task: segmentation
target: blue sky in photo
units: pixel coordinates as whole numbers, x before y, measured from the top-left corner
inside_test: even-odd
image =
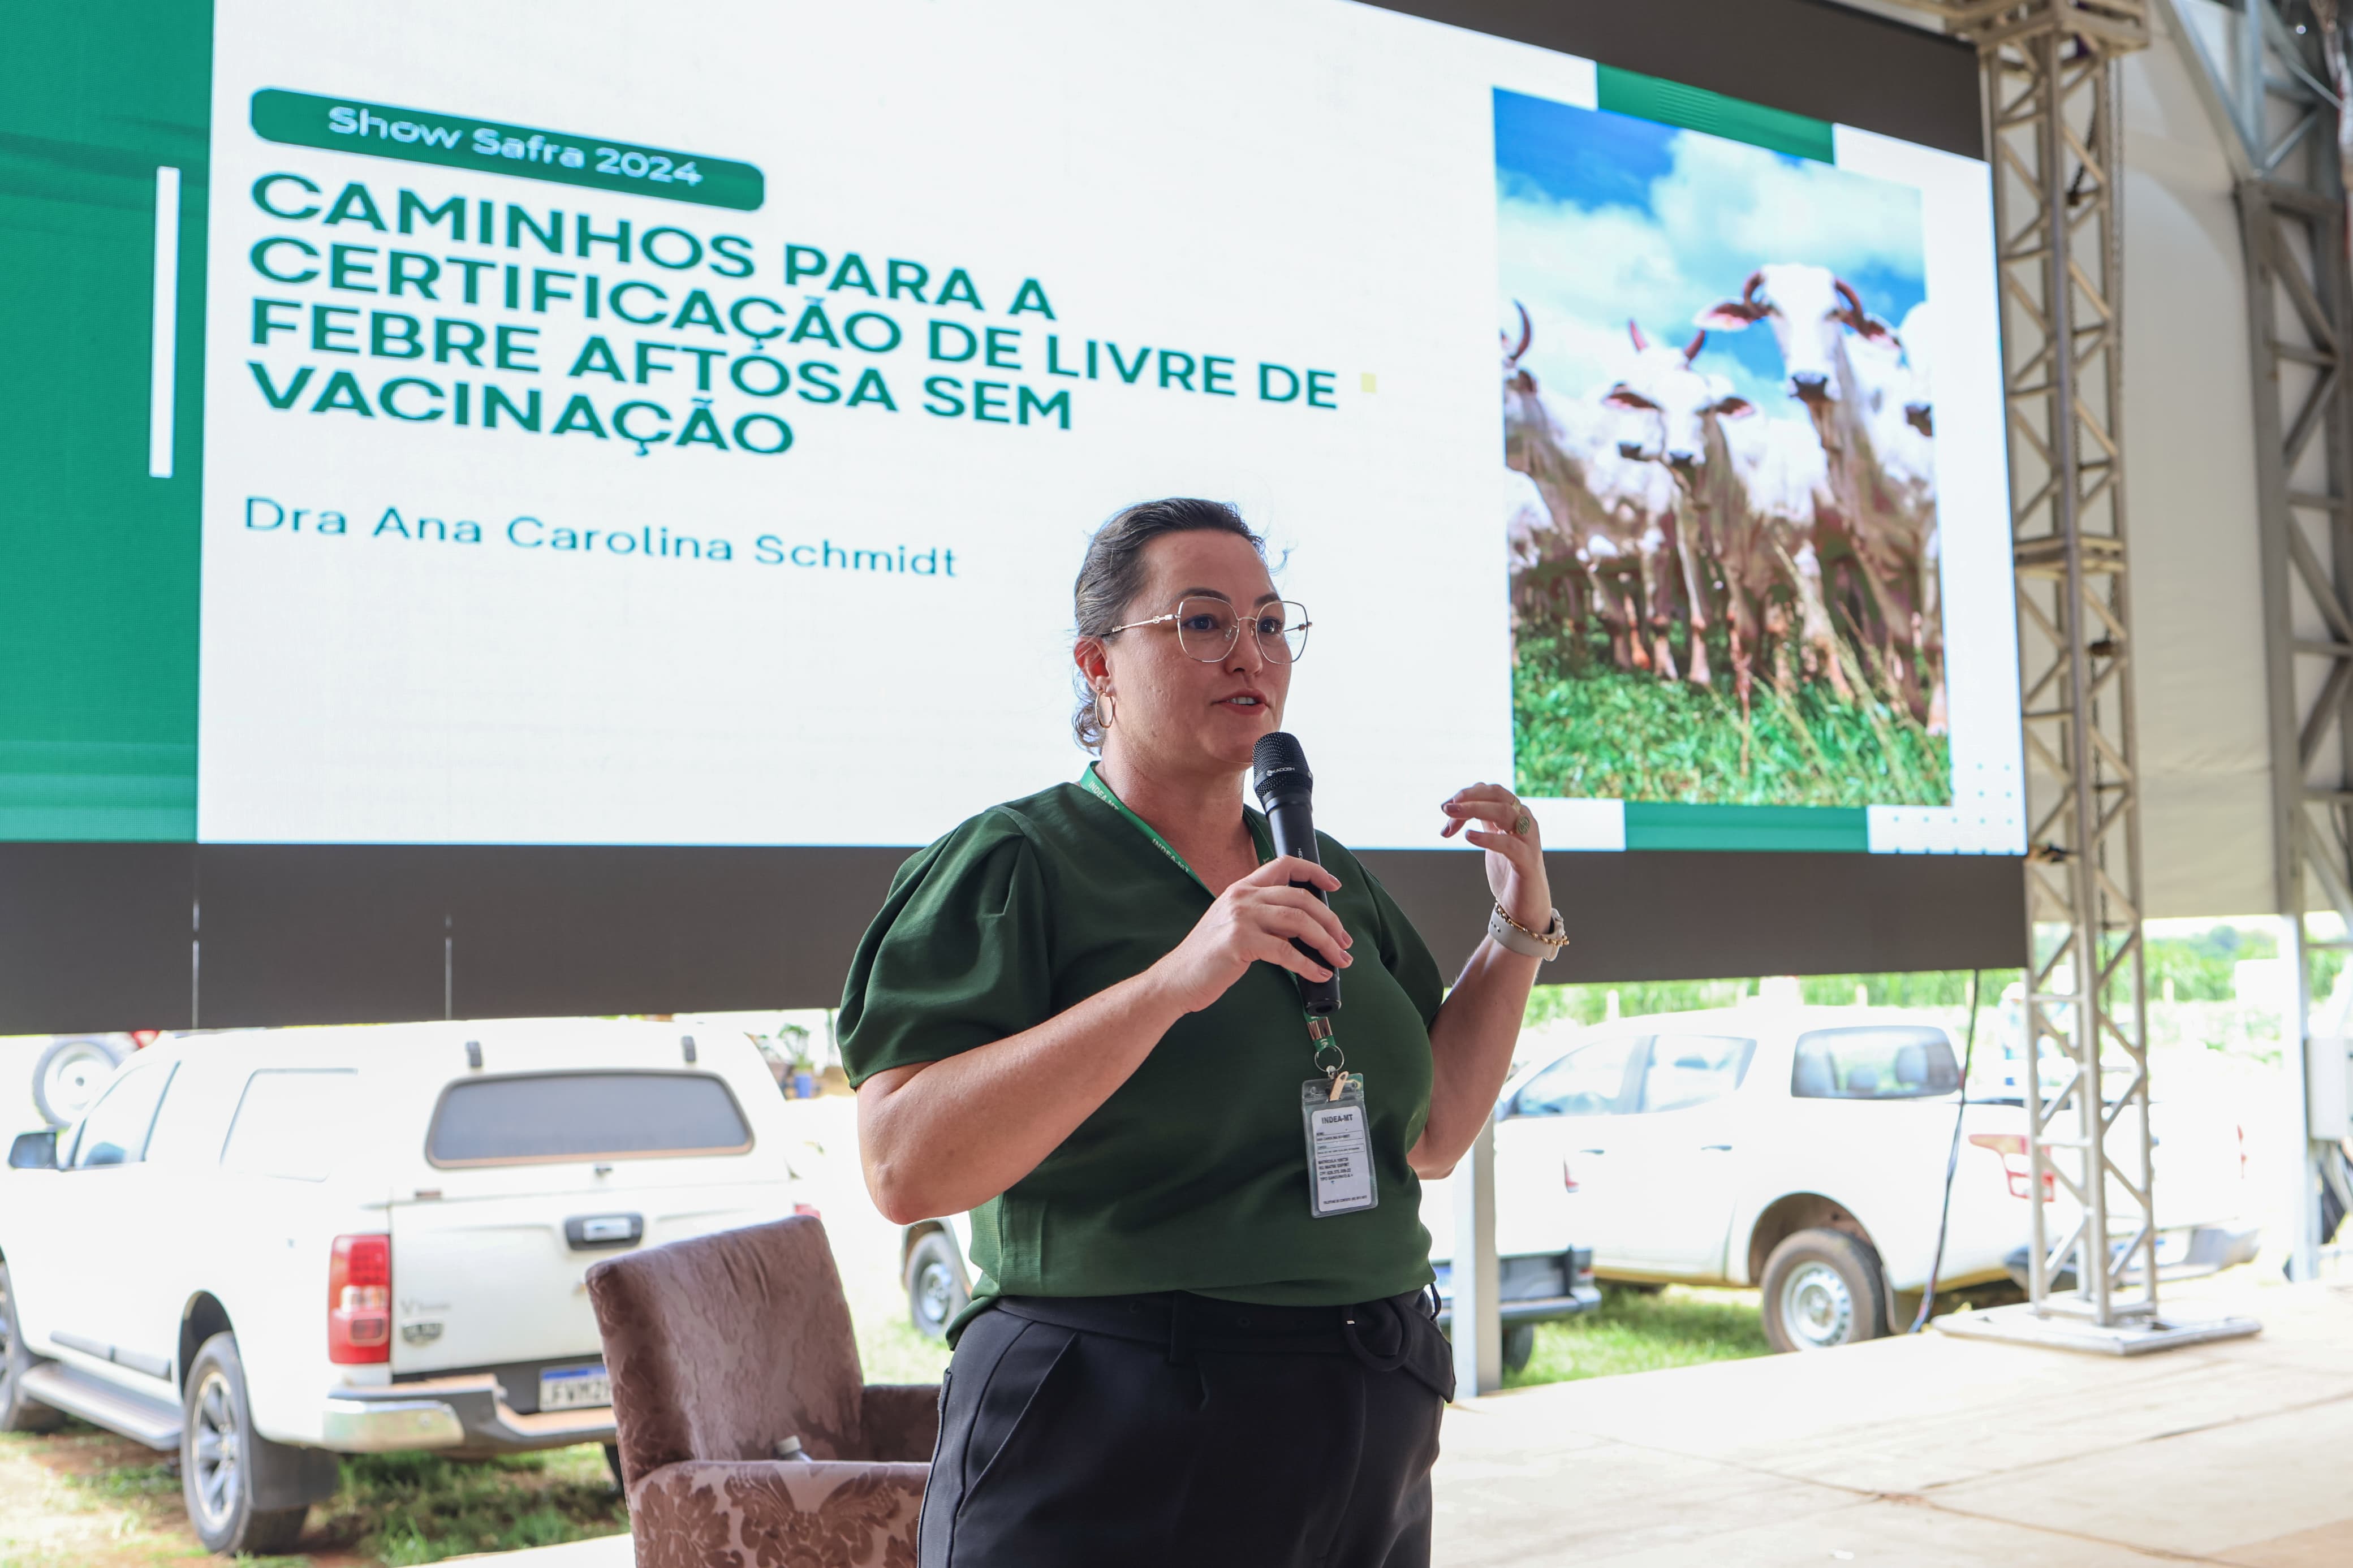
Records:
[[[1653,341],[1688,342],[1697,312],[1719,299],[1736,296],[1747,273],[1765,262],[1808,262],[1830,268],[1855,287],[1869,310],[1897,325],[1926,296],[1918,193],[1913,188],[1767,149],[1641,119],[1497,89],[1493,94],[1502,293],[1498,321],[1511,322],[1514,300],[1526,304],[1537,324],[1529,363],[1556,395],[1592,395],[1614,377],[1609,342],[1630,345],[1625,321],[1634,316]],[[1761,324],[1745,331],[1711,332],[1696,365],[1724,374],[1768,414],[1793,410],[1772,332]]]

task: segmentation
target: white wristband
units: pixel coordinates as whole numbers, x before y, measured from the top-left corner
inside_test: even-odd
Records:
[[[1567,942],[1564,922],[1556,908],[1551,910],[1550,923],[1543,933],[1531,933],[1513,923],[1499,903],[1492,910],[1487,928],[1487,935],[1508,951],[1547,962],[1556,957]]]

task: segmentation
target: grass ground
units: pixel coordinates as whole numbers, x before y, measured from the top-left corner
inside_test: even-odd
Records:
[[[626,1531],[628,1514],[599,1446],[586,1446],[476,1463],[456,1463],[423,1453],[369,1456],[343,1460],[342,1490],[313,1518],[311,1530],[324,1546],[347,1546],[364,1560],[400,1568],[467,1553],[543,1546]]]
[[[586,1447],[481,1463],[455,1463],[423,1454],[346,1458],[337,1497],[312,1513],[300,1555],[246,1561],[253,1568],[405,1568],[464,1554],[555,1543],[627,1530],[627,1515],[598,1447]],[[55,1436],[0,1435],[0,1568],[146,1568],[211,1562],[187,1527],[175,1468],[138,1445],[75,1422]],[[1505,1380],[1510,1387],[1767,1353],[1754,1293],[1672,1288],[1654,1296],[1611,1289],[1602,1311],[1571,1322],[1541,1326],[1531,1364]],[[903,1299],[878,1290],[856,1306],[861,1357],[870,1381],[934,1381],[945,1359],[945,1348],[919,1335],[905,1321]]]
[[[37,1436],[0,1433],[0,1568],[140,1568],[202,1558],[201,1549],[177,1515],[176,1485],[168,1509],[147,1474],[155,1456],[136,1445],[76,1424],[59,1434]]]
[[[251,1568],[402,1568],[468,1553],[555,1543],[627,1530],[627,1514],[599,1447],[591,1446],[462,1465],[426,1455],[374,1456],[343,1460],[342,1487],[333,1500],[312,1512],[301,1554],[242,1561]],[[0,1568],[143,1568],[212,1562],[186,1523],[176,1468],[145,1447],[76,1422],[53,1436],[0,1435]]]
[[[1570,1321],[1537,1325],[1535,1349],[1526,1367],[1505,1376],[1506,1388],[1605,1376],[1769,1354],[1755,1292],[1671,1287],[1653,1294],[1607,1285],[1601,1310]]]
[[[627,1515],[597,1447],[586,1447],[484,1464],[456,1464],[419,1454],[345,1460],[339,1495],[311,1513],[301,1554],[272,1561],[272,1568],[367,1568],[429,1563],[466,1553],[563,1542],[626,1531]],[[175,1471],[151,1450],[74,1422],[58,1435],[0,1435],[0,1568],[143,1568],[211,1563],[186,1524]],[[849,1100],[795,1102],[794,1163],[826,1215],[869,1382],[937,1382],[948,1352],[912,1329],[898,1271],[898,1230],[871,1213],[855,1162]],[[1513,1384],[1591,1376],[1763,1352],[1754,1294],[1673,1289],[1654,1297],[1613,1293],[1608,1310],[1582,1321],[1540,1329],[1535,1361]]]
[[[1798,682],[1791,696],[1779,696],[1767,679],[1757,681],[1746,727],[1731,683],[1729,658],[1715,654],[1715,682],[1710,689],[1614,668],[1604,640],[1579,643],[1573,633],[1523,629],[1518,638],[1514,701],[1516,787],[1526,795],[1700,804],[1858,806],[1873,804],[1943,805],[1951,803],[1949,742],[1930,734],[1905,709],[1883,700],[1841,703],[1823,682]]]
[[[1505,1374],[1504,1386],[1514,1388],[1753,1357],[1772,1353],[1763,1332],[1759,1299],[1756,1291],[1671,1286],[1651,1291],[1604,1282],[1602,1309],[1577,1319],[1537,1326],[1535,1352],[1525,1368]],[[1931,1318],[2022,1300],[2022,1294],[2004,1280],[1939,1293]],[[1907,1332],[1918,1305],[1918,1295],[1898,1300],[1897,1330]]]
[[[879,1384],[938,1383],[950,1357],[949,1347],[943,1342],[930,1340],[916,1330],[908,1318],[905,1296],[893,1293],[876,1309],[861,1310],[865,1304],[852,1301],[861,1367],[866,1382]]]

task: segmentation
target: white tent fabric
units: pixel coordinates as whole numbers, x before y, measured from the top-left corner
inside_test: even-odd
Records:
[[[2176,42],[2164,37],[2125,61],[2126,458],[2147,902],[2150,917],[2226,916],[2273,909],[2270,781],[2244,260],[2230,167]]]
[[[2159,37],[2124,60],[2126,499],[2130,538],[2146,912],[2151,918],[2226,917],[2270,912],[2274,906],[2269,763],[2244,259],[2230,165],[2162,5],[2150,18]],[[1843,0],[1852,7],[1933,31],[1936,24],[1894,0]],[[2221,37],[2231,14],[2212,0],[2175,0]],[[2046,779],[2032,798],[2049,799]]]

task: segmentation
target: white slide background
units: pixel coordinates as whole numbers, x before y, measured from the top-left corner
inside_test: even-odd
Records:
[[[1198,0],[1180,8],[868,0],[855,6],[707,0],[662,14],[596,0],[545,13],[424,0],[391,13],[350,3],[220,0],[210,221],[199,828],[205,841],[917,845],[985,805],[1074,775],[1082,760],[1068,735],[1070,584],[1090,528],[1129,500],[1177,492],[1232,499],[1272,542],[1279,586],[1317,620],[1286,719],[1317,765],[1321,822],[1362,847],[1437,847],[1437,801],[1468,781],[1509,776],[1509,645],[1499,515],[1492,89],[1590,101],[1589,64],[1338,0]],[[988,311],[880,304],[909,334],[895,353],[809,353],[888,376],[898,411],[714,395],[722,420],[768,407],[792,420],[797,444],[778,458],[306,411],[329,371],[349,368],[370,388],[400,373],[542,389],[550,424],[570,393],[654,396],[684,418],[691,372],[644,390],[564,374],[587,333],[719,345],[709,334],[443,305],[442,315],[542,328],[536,376],[310,353],[305,331],[252,346],[254,296],[433,314],[437,307],[263,280],[248,253],[275,234],[642,278],[800,307],[818,280],[784,288],[786,244],[921,263],[969,270]],[[638,141],[759,165],[767,201],[750,214],[261,141],[248,106],[267,87]],[[399,189],[503,203],[749,238],[757,271],[742,281],[544,255],[272,219],[250,188],[271,171],[365,184],[386,212]],[[1071,428],[978,425],[923,412],[925,363],[925,321],[1021,327],[1021,383],[1073,395]],[[1233,357],[1236,398],[1044,375],[1043,332]],[[514,548],[503,530],[518,515],[578,530],[654,527],[733,542],[728,564]],[[751,557],[758,534],[860,548],[954,549],[954,579],[765,566]],[[1251,369],[1261,359],[1335,372],[1335,410],[1258,402]],[[247,528],[248,497],[349,518],[343,538]],[[372,534],[385,508],[481,526],[479,546]],[[294,411],[269,408],[247,365],[322,367]],[[1003,314],[1025,278],[1044,286],[1057,320]],[[2000,528],[1999,402],[1988,400],[1989,502]],[[1984,201],[1977,178],[1923,183],[1936,202]],[[1992,332],[1959,330],[1940,363],[1991,349]],[[2003,593],[1986,639],[2014,661]],[[829,295],[835,321],[873,302]]]

